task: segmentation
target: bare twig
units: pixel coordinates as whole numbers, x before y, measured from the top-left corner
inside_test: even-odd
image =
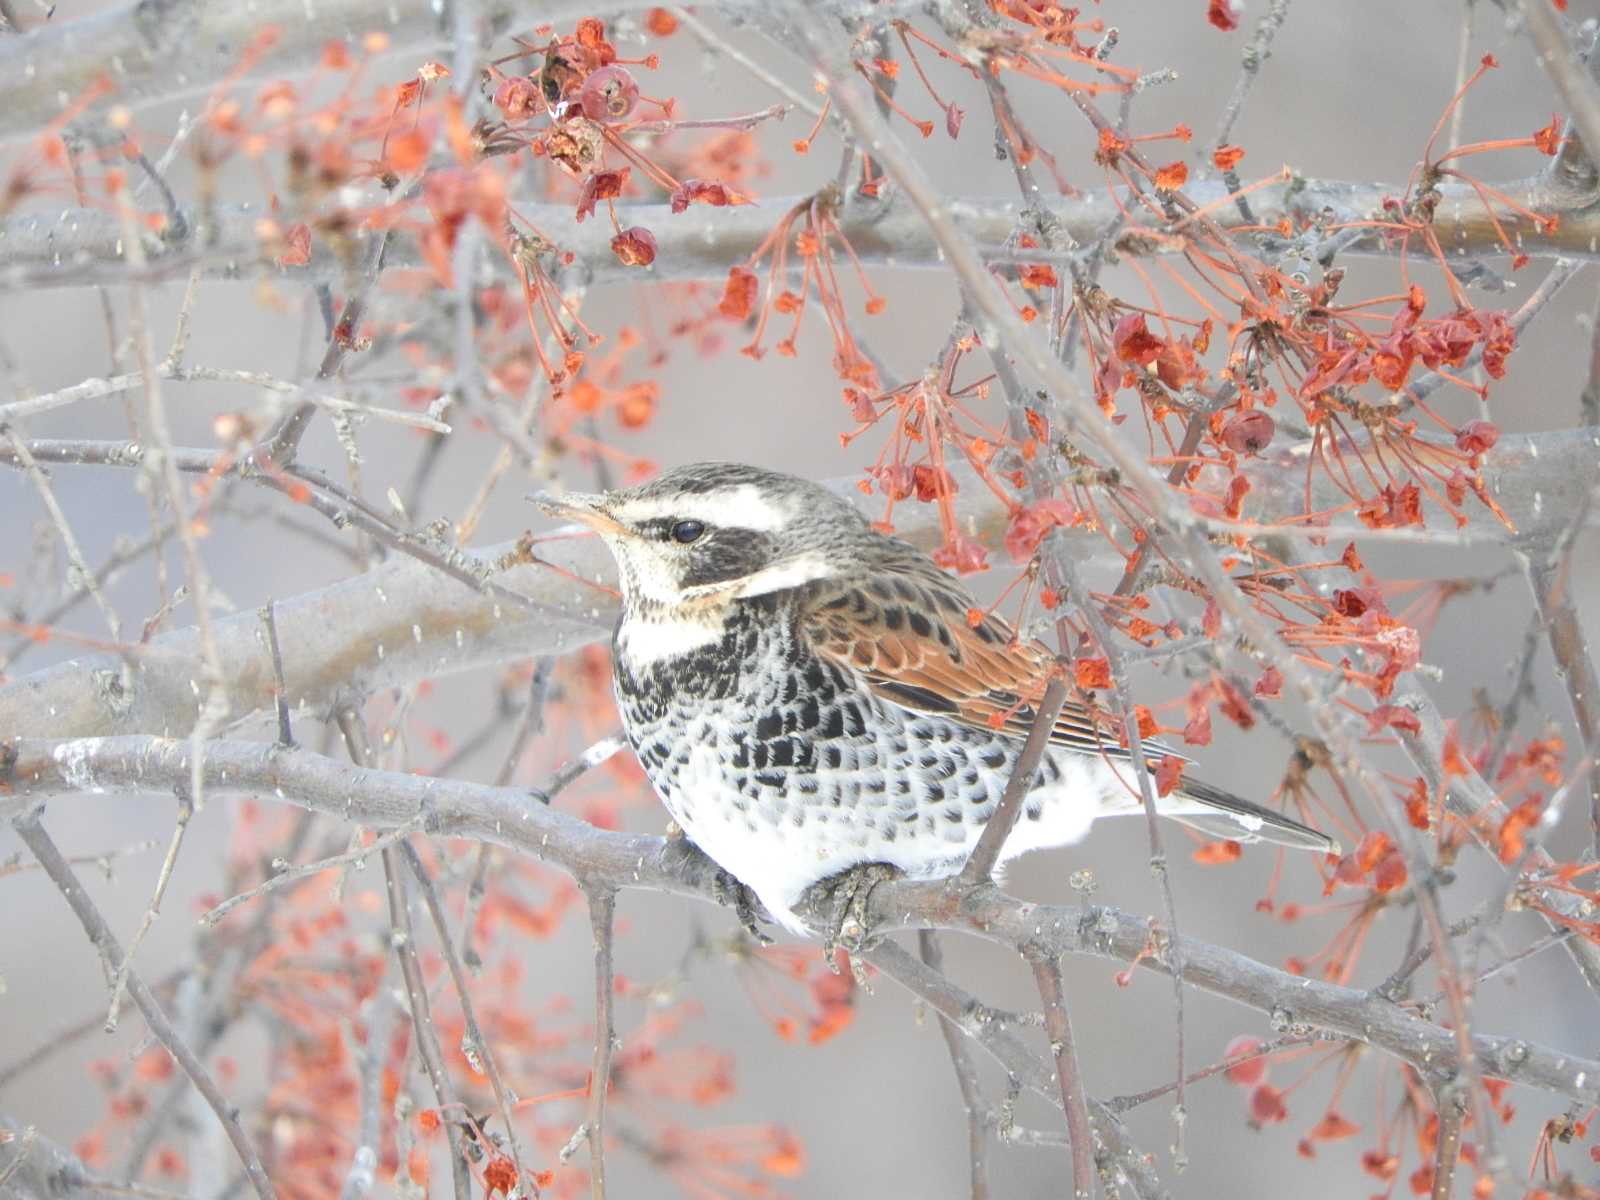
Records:
[[[382,851],[391,932],[390,943],[400,964],[418,1052],[433,1090],[437,1106],[454,1114],[460,1111],[447,1073],[432,1014],[426,984],[416,950],[404,879],[404,866],[397,851],[391,846]],[[365,725],[356,710],[345,706],[335,716],[352,762],[364,767],[372,760]],[[460,1122],[453,1118],[443,1121],[448,1137],[456,1200],[471,1200],[471,1187],[462,1145]]]
[[[274,684],[273,701],[277,720],[278,746],[289,749],[295,745],[292,732],[283,665],[283,660],[274,611],[274,604],[270,601],[258,610],[266,633],[273,671]]]
[[[606,1192],[604,1146],[606,1103],[610,1080],[611,1061],[615,1046],[613,960],[615,892],[611,887],[599,886],[586,889],[594,942],[595,980],[595,1043],[584,1129],[590,1150],[591,1197],[602,1200]]]
[[[987,1200],[990,1194],[986,1167],[989,1123],[974,1064],[965,1044],[965,1039],[957,1022],[941,1013],[939,1017],[939,1026],[955,1072],[968,1126],[970,1177],[970,1193],[973,1200]],[[918,935],[921,958],[931,971],[943,974],[943,953],[935,930],[921,930]]]
[[[1240,72],[1221,118],[1212,144],[1214,148],[1227,143],[1245,102],[1259,77],[1262,67],[1270,56],[1272,43],[1287,14],[1290,0],[1270,0],[1269,7],[1257,23],[1254,35],[1241,52]],[[1233,191],[1239,188],[1235,180],[1230,185]]]
[[[1431,1200],[1453,1200],[1455,1193],[1455,1176],[1460,1157],[1462,1128],[1467,1109],[1461,1101],[1458,1088],[1451,1084],[1441,1088],[1436,1095],[1436,1108],[1439,1116],[1431,1193]]]
[[[1068,696],[1068,685],[1063,675],[1055,674],[1050,680],[1039,702],[1026,739],[1001,798],[955,883],[956,887],[966,889],[989,879],[1000,857],[1006,840],[1021,815],[1027,794],[1033,787],[1040,764],[1048,748],[1055,723]]]
[[[90,568],[75,534],[58,502],[48,479],[31,454],[26,443],[0,412],[0,431],[10,445],[18,463],[34,485],[46,510],[57,530],[75,575],[74,584],[87,590],[101,611],[114,640],[121,640],[121,620],[100,587],[98,574]]]
[[[1556,664],[1556,671],[1564,684],[1589,763],[1590,826],[1593,846],[1600,852],[1600,751],[1600,678],[1575,606],[1571,557],[1576,530],[1582,523],[1582,509],[1571,526],[1572,536],[1561,537],[1550,553],[1535,560],[1524,556],[1523,563]],[[1585,499],[1585,511],[1592,501]]]
[[[371,249],[369,261],[350,293],[335,324],[315,377],[319,381],[327,381],[338,375],[351,348],[355,345],[371,291],[383,269],[393,236],[392,228],[385,228]],[[317,404],[310,400],[303,400],[264,435],[255,455],[270,459],[280,467],[291,465]]]
[[[129,944],[127,957],[119,963],[112,986],[104,1028],[109,1032],[116,1028],[121,997],[132,967],[133,958],[159,913],[160,906],[175,869],[177,858],[195,807],[188,791],[188,785],[184,784],[175,789],[177,801],[177,817],[167,851],[160,868],[152,897]]]
[[[1588,317],[1590,343],[1589,356],[1589,367],[1586,380],[1579,399],[1579,413],[1581,422],[1588,427],[1600,426],[1600,291],[1598,291]]]
[[[1092,1200],[1094,1193],[1094,1148],[1084,1087],[1077,1059],[1070,1019],[1066,1008],[1060,963],[1052,953],[1047,951],[1029,955],[1042,1002],[1046,1029],[1049,1036],[1071,1147],[1073,1195],[1077,1200]]]
[[[372,1190],[382,1149],[381,1126],[384,1070],[389,1046],[390,1019],[392,1014],[391,992],[386,982],[376,990],[365,1005],[365,1044],[358,1050],[360,1110],[356,1135],[357,1145],[340,1192],[339,1200],[361,1200]]]
[[[784,97],[791,104],[815,119],[821,115],[822,110],[818,104],[721,36],[694,13],[681,6],[675,6],[670,10],[676,19],[696,37],[709,51],[720,55],[737,64],[761,82]]]
[[[1054,1104],[1059,1103],[1060,1092],[1053,1072],[1028,1047],[970,995],[892,941],[880,940],[863,954],[878,971],[910,991],[993,1058],[1013,1080]],[[1158,1200],[1167,1196],[1152,1168],[1150,1158],[1132,1144],[1119,1118],[1102,1104],[1090,1104],[1096,1140],[1108,1163],[1120,1169],[1139,1200]]]
[[[365,418],[436,433],[449,433],[452,427],[426,414],[383,407],[319,391],[260,372],[195,366],[185,367],[168,359],[156,366],[157,377],[175,382],[225,382],[249,386],[341,416]],[[146,376],[142,370],[103,378],[93,378],[46,393],[21,398],[0,405],[0,424],[27,418],[89,400],[125,394],[143,388]]]
[[[412,822],[381,834],[368,845],[358,847],[349,851],[300,865],[286,866],[260,883],[217,904],[198,918],[198,924],[207,927],[215,926],[236,908],[250,901],[334,869],[360,864],[405,838],[414,831],[419,822]]]
[[[512,1114],[514,1099],[506,1087],[491,1047],[481,1030],[469,992],[469,983],[451,938],[447,918],[434,885],[419,855],[409,842],[402,842],[398,849],[416,880],[440,944],[462,1011],[466,1039],[471,1048],[469,1061],[487,1075],[493,1090],[518,1178],[526,1178]]]

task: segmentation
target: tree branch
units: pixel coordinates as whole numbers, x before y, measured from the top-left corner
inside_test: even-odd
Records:
[[[1056,675],[1051,678],[1039,703],[1021,751],[999,802],[986,824],[975,847],[955,882],[956,886],[965,889],[990,879],[1005,842],[1021,815],[1026,795],[1032,790],[1039,766],[1049,745],[1056,721],[1067,697],[1068,687],[1064,676]]]
[[[604,1148],[605,1117],[612,1057],[615,1045],[613,960],[615,891],[607,886],[586,889],[594,943],[595,979],[595,1044],[584,1130],[589,1145],[591,1194],[592,1200],[603,1200],[606,1193]]]
[[[986,1168],[989,1119],[979,1086],[976,1070],[966,1046],[961,1026],[957,1019],[940,1012],[939,1024],[955,1073],[968,1127],[971,1200],[988,1200],[990,1193]],[[921,959],[931,973],[943,974],[943,954],[936,931],[922,929],[918,934]],[[870,960],[877,964],[877,955],[869,955]]]
[[[204,759],[208,786],[216,794],[241,793],[268,796],[380,831],[419,819],[429,834],[470,838],[515,850],[553,864],[588,886],[646,889],[714,901],[714,868],[703,855],[689,855],[672,839],[601,831],[570,815],[529,801],[527,791],[353,766],[303,749],[285,752],[265,743],[213,740]],[[1110,908],[1036,905],[1006,895],[989,885],[974,889],[952,907],[947,881],[880,883],[870,897],[869,918],[875,930],[930,926],[971,932],[1021,952],[1089,955],[1166,973],[1171,942],[1178,941],[1187,983],[1272,1015],[1278,1025],[1316,1027],[1377,1047],[1435,1076],[1459,1061],[1453,1033],[1370,993],[1290,974],[1226,948],[1156,930],[1157,955],[1148,954],[1153,931],[1149,919]],[[0,820],[24,816],[52,797],[88,793],[146,794],[188,777],[187,741],[153,736],[60,741],[22,740],[6,747]],[[1477,1034],[1471,1040],[1484,1073],[1591,1104],[1600,1103],[1600,1064],[1517,1039]],[[828,927],[828,912],[803,912],[818,936]]]
[[[1092,1200],[1094,1179],[1093,1167],[1094,1151],[1084,1087],[1076,1053],[1071,1025],[1065,1001],[1059,958],[1046,951],[1029,954],[1029,958],[1043,1005],[1045,1023],[1056,1068],[1056,1078],[1067,1125],[1071,1151],[1073,1190],[1074,1200]]]
[[[494,580],[532,602],[519,610],[416,561],[394,561],[323,589],[275,602],[289,706],[328,711],[343,697],[537,655],[560,654],[608,637],[617,615],[614,564],[597,539],[583,537],[535,543],[539,561],[498,572]],[[121,651],[88,654],[0,685],[0,729],[12,736],[105,736],[150,730],[187,731],[195,716],[190,681],[199,649],[195,631],[184,628],[127,649],[137,669],[125,678]],[[1485,541],[1533,548],[1556,536],[1586,495],[1600,433],[1586,428],[1546,434],[1505,436],[1490,454],[1484,482],[1519,530],[1512,536],[1496,523],[1482,523]],[[274,671],[253,612],[216,620],[213,629],[222,665],[218,694],[227,703],[226,723],[273,708]],[[991,544],[999,544],[1009,513],[970,473],[957,469],[956,511],[963,528]],[[1304,459],[1288,454],[1254,461],[1246,472],[1270,511],[1283,502],[1303,503]],[[924,549],[937,545],[942,533],[934,505],[911,505],[896,511],[898,534]],[[460,561],[480,571],[516,550],[511,543],[460,552]],[[1310,504],[1319,509],[1342,503],[1330,481],[1321,473],[1314,481]],[[1061,532],[1083,546],[1075,552],[1089,557],[1102,549],[1094,536]],[[1365,526],[1339,524],[1326,530],[1329,537],[1364,538]],[[830,482],[835,491],[864,504],[852,478]]]
[[[725,278],[729,265],[747,258],[771,232],[773,213],[786,211],[805,197],[763,197],[761,204],[673,213],[665,203],[616,204],[619,222],[648,227],[657,238],[657,257],[646,275],[621,263],[610,247],[611,229],[605,222],[574,223],[572,206],[513,199],[529,222],[550,231],[592,284]],[[1495,184],[1518,208],[1499,202],[1488,208],[1470,186],[1445,180],[1432,228],[1446,255],[1499,257],[1505,250],[1495,223],[1525,254],[1593,260],[1600,256],[1600,207],[1590,195],[1578,199],[1541,177]],[[0,222],[0,285],[7,289],[77,287],[128,281],[118,222],[91,208],[16,215]],[[269,278],[306,282],[343,280],[347,263],[318,238],[305,266],[280,267],[259,238],[258,224],[267,214],[257,205],[220,205],[210,213],[206,240],[163,242],[152,235],[143,246],[150,264],[137,274],[146,281],[180,277],[195,269],[212,279]],[[1250,194],[1253,223],[1230,205],[1211,210],[1208,218],[1225,231],[1243,225],[1334,219],[1341,224],[1387,221],[1383,202],[1405,193],[1404,184],[1311,179],[1292,176],[1272,181]],[[891,201],[848,204],[839,215],[840,230],[865,265],[943,269],[937,242],[911,205]],[[970,197],[945,199],[949,213],[987,261],[1068,263],[1072,252],[1014,248],[1024,211],[1019,202]],[[1041,197],[1038,203],[1066,245],[1092,245],[1127,217],[1107,194],[1098,192],[1076,197]],[[1141,258],[1182,252],[1189,244],[1157,222],[1132,222],[1117,232],[1111,248],[1123,256]],[[1390,256],[1394,249],[1377,228],[1340,247],[1343,255]],[[1220,180],[1196,180],[1184,192],[1202,208],[1222,200],[1230,193]],[[385,261],[395,268],[423,266],[414,238],[401,238],[391,246]],[[1554,230],[1524,212],[1560,218]],[[183,209],[191,228],[202,214]]]

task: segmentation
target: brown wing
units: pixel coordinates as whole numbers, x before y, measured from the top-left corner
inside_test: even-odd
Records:
[[[974,625],[968,618],[976,603],[957,582],[928,562],[909,558],[869,579],[823,581],[813,585],[801,617],[801,632],[821,655],[855,671],[878,696],[910,711],[946,716],[974,727],[1025,737],[1035,716],[1034,707],[1045,689],[1053,657],[1040,643],[1016,641],[1009,625],[988,614]],[[1069,698],[1054,726],[1051,743],[1121,759],[1128,757],[1112,728],[1098,729],[1086,706]]]

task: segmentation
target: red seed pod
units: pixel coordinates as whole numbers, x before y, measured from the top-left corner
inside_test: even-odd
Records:
[[[534,114],[542,104],[542,97],[539,87],[532,79],[518,76],[505,79],[496,90],[493,100],[494,105],[509,119],[520,119]]]
[[[578,101],[585,115],[594,121],[606,123],[622,120],[632,112],[638,100],[639,89],[629,70],[613,64],[602,67],[589,74],[578,91]]]
[[[1248,409],[1233,416],[1224,424],[1221,434],[1222,441],[1232,450],[1238,453],[1256,454],[1267,447],[1275,435],[1275,421],[1261,409]]]
[[[612,239],[611,246],[618,259],[627,266],[649,266],[656,258],[656,241],[652,233],[644,227],[636,226],[625,230]]]

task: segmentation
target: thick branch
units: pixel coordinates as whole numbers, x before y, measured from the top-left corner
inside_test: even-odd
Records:
[[[522,565],[496,575],[498,582],[545,607],[539,612],[516,610],[414,561],[396,561],[323,589],[276,602],[275,615],[284,652],[283,674],[291,707],[327,713],[341,698],[529,656],[564,653],[608,636],[617,613],[612,559],[594,538],[581,538],[536,543],[537,555],[561,569]],[[186,733],[196,713],[190,684],[200,648],[193,629],[162,635],[135,651],[136,670],[125,673],[120,654],[88,654],[0,686],[0,729],[12,736],[102,736],[139,732]],[[1581,504],[1600,437],[1592,428],[1501,439],[1483,472],[1487,486],[1519,529],[1514,545],[1538,549]],[[253,611],[214,622],[229,722],[273,708],[273,668]],[[1247,471],[1267,512],[1299,504],[1305,468],[1287,455],[1256,461]],[[991,544],[998,544],[1008,515],[991,493],[970,475],[958,472],[958,514],[963,526]],[[927,549],[940,540],[937,513],[932,505],[909,505],[896,511],[900,536]],[[1345,499],[1320,472],[1313,481],[1312,505],[1332,508]],[[1478,526],[1485,543],[1514,543],[1511,533],[1485,519]],[[477,562],[491,562],[513,547],[498,544],[477,551]],[[1364,526],[1336,526],[1329,536],[1361,540]],[[851,478],[832,483],[836,491],[864,503]],[[1089,535],[1078,535],[1085,557],[1099,548]]]
[[[517,210],[572,252],[591,282],[718,279],[761,244],[778,218],[802,197],[763,197],[759,205],[694,209],[674,216],[664,204],[618,204],[619,221],[649,228],[657,239],[657,258],[649,271],[623,265],[610,248],[611,228],[606,222],[574,223],[572,206],[518,201]],[[1433,229],[1447,255],[1494,256],[1505,253],[1494,220],[1525,254],[1593,259],[1600,240],[1600,204],[1575,200],[1543,178],[1495,185],[1518,205],[1537,214],[1560,216],[1552,231],[1502,203],[1490,210],[1467,184],[1442,183]],[[0,220],[0,286],[42,288],[126,282],[129,276],[117,220],[91,209],[56,210]],[[209,278],[231,279],[269,275],[287,280],[339,282],[347,273],[346,263],[318,238],[309,264],[290,268],[277,266],[261,245],[256,226],[267,215],[260,206],[236,205],[206,214],[184,209],[189,228],[205,227],[206,241],[146,239],[147,279],[176,278],[197,267]],[[1405,192],[1404,184],[1294,178],[1269,184],[1251,194],[1252,213],[1262,226],[1288,221],[1298,227],[1328,211],[1341,223],[1392,219],[1381,206]],[[861,260],[871,265],[943,269],[937,242],[910,204],[869,202],[848,205],[840,215],[840,228]],[[1014,260],[1018,254],[1011,244],[1024,216],[1016,201],[969,197],[948,199],[948,212],[984,257]],[[1064,238],[1090,246],[1125,216],[1103,191],[1040,201]],[[1113,248],[1122,255],[1139,257],[1182,252],[1190,243],[1153,225],[1131,224],[1119,231]],[[1221,181],[1200,180],[1184,190],[1201,207],[1218,202],[1228,193]],[[414,238],[398,239],[386,258],[391,267],[421,266]],[[1376,231],[1342,248],[1341,253],[1387,255],[1394,249]],[[1213,210],[1210,218],[1224,230],[1246,222],[1234,205]],[[1040,249],[1023,252],[1027,262],[1064,260],[1063,255]]]
[[[592,886],[646,889],[713,900],[715,869],[703,855],[688,855],[676,840],[609,832],[536,802],[523,790],[356,767],[303,749],[283,751],[269,744],[219,740],[208,743],[205,766],[209,791],[267,796],[380,831],[418,820],[429,833],[488,842],[540,858]],[[1089,955],[1166,972],[1174,940],[1182,954],[1186,982],[1272,1015],[1276,1025],[1314,1027],[1367,1043],[1414,1065],[1431,1078],[1447,1077],[1459,1064],[1453,1033],[1371,993],[1290,974],[1227,948],[1189,938],[1169,939],[1157,929],[1157,955],[1148,954],[1153,932],[1149,919],[1110,908],[1031,905],[985,885],[954,899],[945,881],[881,883],[871,894],[869,916],[873,929],[928,927],[963,930],[1029,953]],[[0,821],[23,816],[51,797],[86,793],[141,794],[170,788],[189,777],[187,740],[135,737],[11,743],[6,751]],[[1471,1043],[1484,1073],[1594,1105],[1600,1102],[1600,1064],[1518,1039],[1474,1034]],[[813,931],[827,929],[828,912],[804,912]]]

